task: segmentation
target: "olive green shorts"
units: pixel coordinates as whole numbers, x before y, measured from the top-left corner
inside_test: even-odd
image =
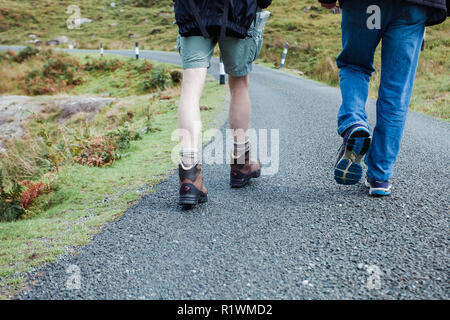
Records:
[[[183,69],[198,68],[209,68],[214,49],[218,42],[221,54],[225,67],[225,72],[231,76],[240,77],[245,76],[252,71],[252,63],[256,60],[260,53],[263,41],[262,32],[260,32],[253,27],[249,28],[249,37],[242,39],[230,37],[215,39],[207,39],[201,36],[182,37],[178,34],[177,43],[177,47],[182,58]]]

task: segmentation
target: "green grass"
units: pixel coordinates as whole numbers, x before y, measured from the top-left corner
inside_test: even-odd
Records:
[[[131,146],[124,157],[106,168],[91,167],[68,163],[60,167],[53,184],[54,188],[51,193],[42,195],[38,198],[32,208],[35,214],[26,219],[0,224],[0,297],[7,298],[22,287],[25,279],[24,273],[34,266],[53,261],[63,253],[78,251],[77,246],[84,245],[98,232],[105,223],[116,219],[137,200],[147,193],[152,192],[152,187],[166,177],[176,166],[171,160],[171,153],[177,142],[171,140],[172,132],[177,128],[177,110],[179,87],[172,87],[159,93],[155,98],[155,94],[127,95],[136,91],[132,89],[128,93],[118,88],[110,87],[106,84],[109,93],[122,97],[115,103],[105,107],[92,121],[90,125],[94,133],[104,133],[100,127],[112,115],[119,116],[132,110],[138,119],[139,113],[151,108],[152,112],[151,125],[159,129],[143,135],[142,140],[131,141]],[[208,78],[201,104],[210,108],[201,112],[205,130],[214,126],[214,121],[223,109],[225,98],[225,87],[220,86],[217,81]],[[80,93],[97,93],[98,89],[97,77],[93,77],[82,86],[74,89]],[[156,98],[160,95],[171,95],[170,100],[160,100]],[[82,55],[77,55],[81,59],[90,59]],[[118,77],[124,76],[119,69]],[[101,80],[110,82],[110,78]],[[33,123],[29,129],[33,132]]]
[[[67,30],[65,22],[69,16],[66,12],[67,6],[74,3],[67,1],[60,1],[56,7],[51,0],[35,1],[22,1],[4,0],[0,6],[0,44],[23,44],[30,39],[27,34],[32,33],[38,34],[40,39],[47,40],[63,34],[77,41],[79,48],[98,48],[101,42],[106,48],[123,49],[134,49],[134,41],[139,41],[141,48],[174,51],[177,28],[171,24],[174,20],[171,0],[149,1],[152,5],[143,8],[134,6],[135,1],[130,0],[126,5],[117,0],[115,9],[109,7],[110,1],[97,1],[80,0],[76,2],[81,10],[81,16],[93,19],[92,23],[85,24],[78,30]],[[316,0],[278,0],[268,9],[273,13],[266,28],[264,45],[261,55],[261,60],[278,68],[284,44],[289,41],[290,47],[285,68],[301,70],[307,77],[337,87],[339,80],[335,60],[341,49],[340,36],[340,15],[335,15],[320,6]],[[422,54],[417,75],[416,85],[410,109],[450,122],[450,90],[448,70],[450,69],[450,24],[447,20],[444,24],[428,28],[426,49]],[[374,75],[371,85],[371,96],[375,98],[377,94],[380,65],[380,54],[378,50],[375,64],[377,71]],[[118,26],[109,26],[115,22]]]

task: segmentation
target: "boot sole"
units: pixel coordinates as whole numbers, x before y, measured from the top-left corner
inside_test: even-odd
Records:
[[[185,206],[194,206],[200,203],[204,203],[208,201],[208,197],[207,194],[202,194],[197,196],[193,195],[186,195],[180,196],[179,200],[179,204]]]
[[[252,178],[256,178],[260,177],[261,173],[261,169],[258,170],[249,174],[244,177],[239,179],[235,178],[231,178],[230,180],[230,184],[231,188],[241,188],[245,186],[249,183]]]

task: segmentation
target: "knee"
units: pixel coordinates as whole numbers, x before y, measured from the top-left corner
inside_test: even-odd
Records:
[[[408,105],[401,101],[392,99],[387,99],[383,97],[379,97],[377,101],[377,122],[379,122],[395,126],[402,126],[405,122],[408,111]]]
[[[249,76],[247,75],[248,76],[240,77],[229,76],[229,85],[231,93],[232,94],[236,92],[239,92],[243,90],[248,91],[249,87]]]

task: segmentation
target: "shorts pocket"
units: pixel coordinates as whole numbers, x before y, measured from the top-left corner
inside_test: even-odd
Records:
[[[176,43],[176,47],[179,53],[181,54],[181,37],[179,33],[177,36]]]
[[[262,48],[263,38],[263,33],[264,32],[256,30],[252,25],[249,30],[249,36],[252,38],[247,40],[251,41],[250,42],[250,47],[251,45],[250,52],[251,52],[250,57],[249,57],[251,61],[249,62],[254,62],[259,56]]]

